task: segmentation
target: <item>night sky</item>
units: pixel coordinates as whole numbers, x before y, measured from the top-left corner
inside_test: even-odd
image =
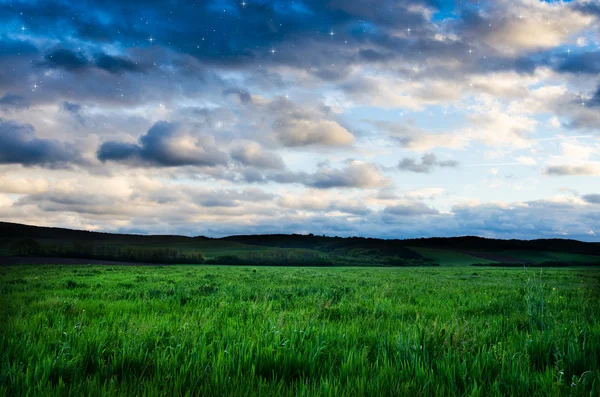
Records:
[[[56,1],[0,0],[0,221],[105,231],[218,236],[255,233],[306,233],[393,238],[466,235],[506,238],[538,238],[561,237],[597,241],[600,234],[600,0],[560,1],[520,0],[468,1],[309,0],[299,1],[144,1],[140,0]]]

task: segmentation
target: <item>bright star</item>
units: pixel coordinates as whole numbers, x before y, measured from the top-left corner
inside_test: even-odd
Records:
[[[151,37],[147,40],[151,42],[149,43],[153,43],[154,40],[156,40],[152,38],[154,37]]]

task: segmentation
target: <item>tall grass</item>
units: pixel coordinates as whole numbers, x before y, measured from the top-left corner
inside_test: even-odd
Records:
[[[544,269],[543,282],[520,269],[426,268],[251,268],[222,266],[122,267],[80,266],[16,266],[0,268],[0,395],[118,395],[353,396],[357,395],[464,396],[518,395],[523,396],[595,396],[600,394],[600,269]]]

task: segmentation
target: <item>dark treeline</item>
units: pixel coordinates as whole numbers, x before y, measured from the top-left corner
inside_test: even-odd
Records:
[[[54,257],[91,259],[134,262],[149,263],[160,263],[197,264],[204,263],[205,258],[201,251],[182,251],[172,248],[135,247],[127,246],[103,246],[76,244],[69,245],[63,244],[49,244],[43,245],[32,239],[16,241],[11,247],[11,254],[17,256]]]
[[[386,256],[344,255],[333,253],[325,254],[312,251],[297,249],[274,249],[269,251],[250,252],[237,255],[229,255],[221,256],[207,260],[206,264],[231,265],[262,266],[440,266],[435,262],[425,258],[413,258],[409,259],[395,256]]]
[[[224,240],[228,240],[250,245],[256,245],[269,247],[307,249],[317,250],[322,252],[334,254],[341,253],[347,254],[352,251],[351,256],[370,256],[374,255],[381,256],[397,257],[407,259],[417,259],[422,260],[423,258],[420,254],[408,248],[399,240],[386,240],[370,238],[356,237],[351,237],[347,238],[337,237],[320,236],[311,234],[307,235],[291,234],[293,235],[254,235],[225,237]]]

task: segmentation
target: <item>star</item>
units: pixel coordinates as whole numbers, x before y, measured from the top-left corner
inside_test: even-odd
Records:
[[[242,1],[241,4],[241,6],[245,8],[245,6],[248,4],[244,1]]]
[[[155,39],[152,38],[154,37],[151,37],[147,40],[150,41],[151,45]]]
[[[273,54],[277,53],[276,52],[276,51],[273,47],[270,52]]]
[[[332,31],[330,31],[329,35],[332,37],[336,34]]]
[[[22,29],[20,30],[24,32],[26,29],[25,25],[24,27],[23,25],[20,29]]]

